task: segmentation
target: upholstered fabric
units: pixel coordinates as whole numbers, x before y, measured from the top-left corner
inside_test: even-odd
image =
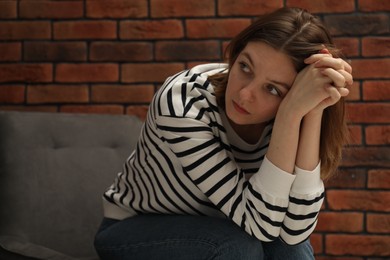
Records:
[[[97,257],[93,247],[94,235],[102,218],[101,195],[120,170],[124,161],[133,149],[136,143],[141,124],[137,118],[128,116],[67,114],[26,112],[0,112],[0,247],[17,254],[44,259],[68,259],[72,257],[82,259],[92,259]]]

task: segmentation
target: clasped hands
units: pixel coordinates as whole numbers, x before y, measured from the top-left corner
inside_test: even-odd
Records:
[[[334,105],[339,101],[341,97],[345,97],[350,93],[349,88],[353,85],[352,67],[344,60],[340,58],[334,58],[327,49],[324,49],[316,54],[312,55],[304,61],[308,66],[298,73],[293,85],[285,99],[291,109],[303,117],[310,112],[322,112],[325,108]]]

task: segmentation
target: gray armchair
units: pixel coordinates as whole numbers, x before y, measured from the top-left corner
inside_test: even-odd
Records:
[[[0,259],[98,259],[93,246],[93,239],[102,218],[101,195],[112,182],[116,175],[121,169],[123,163],[135,146],[142,122],[135,117],[120,115],[91,115],[25,112],[0,112],[0,254]]]

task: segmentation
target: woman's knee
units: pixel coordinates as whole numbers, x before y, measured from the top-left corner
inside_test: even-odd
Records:
[[[174,216],[141,216],[132,218],[115,223],[104,223],[101,229],[95,237],[95,247],[99,255],[103,259],[109,259],[104,256],[115,255],[118,259],[122,259],[117,255],[132,255],[133,259],[216,259],[220,260],[241,259],[254,259],[259,260],[263,259],[263,251],[261,242],[248,234],[235,224],[229,220],[206,217]]]
[[[252,259],[261,260],[264,258],[264,254],[262,245],[261,241],[250,235],[243,230],[234,223],[228,220],[224,220],[226,221],[224,231],[215,242],[217,245],[216,249],[217,253],[216,252],[217,257],[215,259],[221,260],[224,259],[246,259],[250,260]]]
[[[252,241],[252,239],[246,240],[239,240],[231,239],[226,245],[224,244],[220,245],[217,249],[216,258],[214,259],[221,260],[234,260],[239,259],[256,260],[260,260],[264,259],[264,254],[262,245],[260,241]]]
[[[278,239],[271,242],[263,242],[263,247],[265,259],[270,260],[289,260],[289,259],[293,260],[297,259],[304,260],[315,260],[314,255],[312,247],[309,240],[305,240],[305,241],[299,244],[295,245],[289,245],[285,243],[282,240]]]

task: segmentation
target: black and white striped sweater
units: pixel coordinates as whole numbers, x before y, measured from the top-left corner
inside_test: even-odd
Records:
[[[223,112],[217,105],[213,87],[208,80],[208,76],[226,70],[226,64],[207,64],[197,66],[168,78],[164,84],[156,94],[150,106],[148,115],[135,150],[127,160],[115,181],[103,196],[104,214],[107,218],[121,219],[139,214],[183,214],[228,217],[250,234],[263,241],[270,241],[280,237],[289,244],[297,244],[306,239],[314,229],[324,196],[324,187],[320,177],[320,165],[312,172],[305,171],[296,167],[294,175],[283,171],[271,163],[265,156],[271,134],[271,124],[266,128],[257,144],[247,144],[234,133]]]

